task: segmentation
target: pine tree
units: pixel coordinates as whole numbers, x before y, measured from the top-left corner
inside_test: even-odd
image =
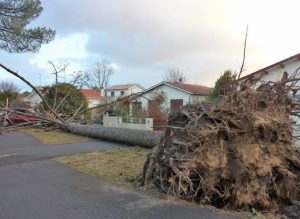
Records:
[[[40,0],[2,0],[0,3],[0,48],[7,51],[11,53],[16,52],[16,53],[29,52],[37,52],[40,48],[42,44],[48,43],[54,39],[55,35],[55,31],[44,27],[39,27],[29,28],[28,25],[38,17],[41,13],[43,9]]]
[[[218,98],[220,95],[224,95],[225,90],[226,86],[227,85],[231,82],[233,82],[236,78],[236,74],[234,73],[230,70],[225,70],[223,74],[219,77],[215,83],[214,87],[211,91],[209,97],[210,101],[211,100]]]

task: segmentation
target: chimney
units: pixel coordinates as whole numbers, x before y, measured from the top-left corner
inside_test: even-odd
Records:
[[[100,89],[100,93],[103,98],[105,95],[104,88],[102,86]]]

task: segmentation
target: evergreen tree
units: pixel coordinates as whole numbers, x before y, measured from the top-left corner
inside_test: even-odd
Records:
[[[212,100],[217,98],[221,95],[224,95],[225,93],[226,85],[227,85],[231,82],[233,82],[236,78],[236,74],[234,73],[230,70],[225,70],[223,74],[219,77],[215,83],[214,87],[211,91],[209,96],[209,100]]]
[[[28,25],[38,17],[41,13],[43,9],[40,0],[0,0],[0,48],[9,52],[14,52],[18,53],[27,52],[37,52],[40,48],[42,44],[47,43],[54,39],[55,35],[55,31],[44,27],[39,27],[29,28]]]
[[[42,93],[43,93],[46,100],[58,113],[65,114],[71,114],[75,112],[80,106],[82,111],[88,108],[88,103],[85,97],[81,92],[81,91],[71,84],[67,83],[59,83],[61,84],[54,85],[50,87],[45,87],[42,89]],[[63,103],[60,105],[61,101]]]

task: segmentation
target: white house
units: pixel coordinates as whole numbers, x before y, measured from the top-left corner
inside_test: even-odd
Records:
[[[94,107],[99,105],[104,104],[107,102],[107,97],[104,96],[104,94],[103,90],[97,91],[99,90],[89,89],[80,89],[80,91],[85,97],[88,103],[88,108]],[[99,110],[98,109],[94,109],[89,112],[91,112],[91,116],[92,118],[96,118],[99,114]]]
[[[138,112],[142,111],[146,111],[150,112],[156,107],[157,103],[157,98],[162,98],[162,104],[163,109],[173,111],[171,110],[176,110],[185,105],[194,104],[200,103],[200,102],[204,101],[209,94],[210,88],[205,86],[189,84],[182,83],[176,82],[168,82],[165,81],[153,86],[141,93],[141,95],[132,103],[131,110],[131,114],[134,115]]]
[[[105,90],[106,96],[107,97],[112,101],[117,99],[118,98],[122,96],[127,96],[132,94],[137,93],[144,91],[144,89],[141,85],[137,84],[127,84],[123,85],[115,85]]]
[[[24,97],[23,101],[26,103],[28,103],[29,106],[32,110],[39,105],[42,101],[41,97],[33,90],[28,96]],[[40,88],[36,88],[40,91],[41,93],[41,89]]]
[[[281,80],[282,77],[285,71],[288,75],[289,76],[295,72],[300,66],[300,53],[297,54],[290,57],[275,63],[269,66],[263,68],[257,71],[243,77],[238,80],[242,81],[247,79],[250,77],[257,76],[262,81],[268,82],[269,81],[275,82]]]
[[[93,89],[80,89],[80,91],[85,97],[88,103],[88,107],[90,108],[93,107],[98,106],[98,105],[106,103],[106,99],[107,99],[101,92]]]

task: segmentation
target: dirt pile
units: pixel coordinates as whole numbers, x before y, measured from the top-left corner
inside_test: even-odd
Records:
[[[144,185],[155,185],[165,192],[186,200],[202,204],[208,204],[220,208],[243,209],[248,210],[252,208],[259,210],[277,210],[284,206],[291,205],[293,201],[300,200],[300,152],[293,145],[293,121],[290,115],[298,115],[298,101],[292,97],[292,92],[296,90],[297,75],[295,72],[290,78],[284,77],[277,83],[262,83],[257,89],[253,89],[258,79],[251,79],[238,85],[233,85],[224,97],[217,102],[205,104],[190,108],[186,108],[176,114],[170,116],[167,129],[164,136],[154,152],[149,155],[144,167],[143,180]]]

